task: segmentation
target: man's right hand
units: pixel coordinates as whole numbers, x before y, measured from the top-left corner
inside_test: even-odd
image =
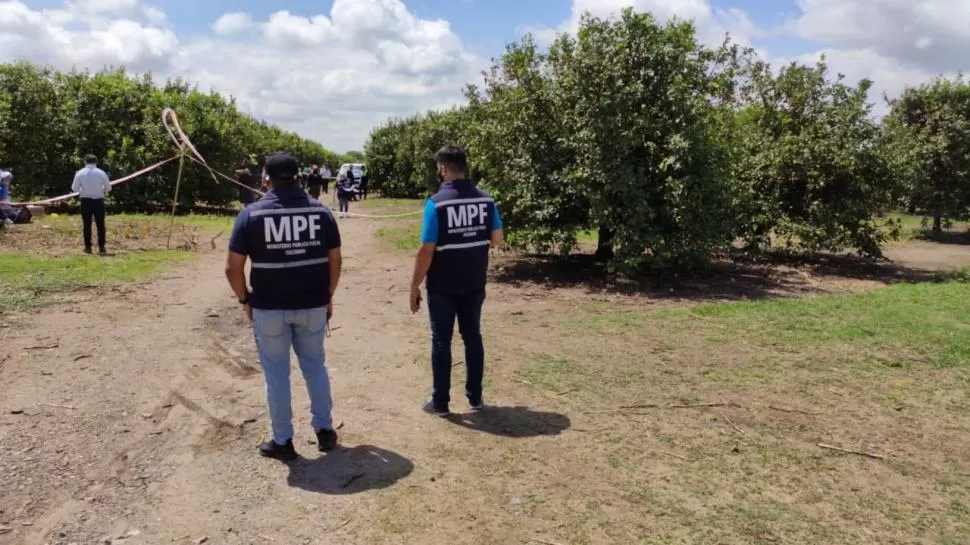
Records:
[[[332,319],[333,315],[333,301],[331,300],[328,305],[327,312],[327,318],[328,322]]]

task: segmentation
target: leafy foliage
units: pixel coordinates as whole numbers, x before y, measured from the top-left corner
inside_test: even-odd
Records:
[[[768,246],[771,237],[781,238],[789,248],[836,251],[852,247],[867,255],[878,256],[886,232],[871,219],[891,201],[891,188],[884,158],[876,144],[879,128],[871,118],[867,95],[871,82],[863,80],[856,88],[847,85],[840,74],[833,83],[828,81],[826,64],[820,62],[813,67],[790,64],[774,74],[764,62],[752,62],[745,72],[751,77],[741,87],[741,106],[736,115],[735,135],[731,140],[735,147],[733,177],[741,190],[739,235],[753,245]]]
[[[96,73],[76,72],[64,73],[23,63],[0,65],[0,164],[14,172],[13,193],[21,200],[67,193],[75,172],[81,165],[84,154],[95,153],[110,177],[116,178],[174,155],[177,151],[161,124],[161,111],[172,106],[197,148],[215,169],[231,173],[246,155],[262,156],[281,149],[294,153],[302,162],[338,165],[343,157],[297,135],[258,121],[238,111],[234,100],[215,93],[203,93],[179,79],[157,85],[149,74],[135,79],[121,70]],[[171,202],[178,165],[174,162],[111,192],[115,207],[128,210],[142,210]],[[226,206],[238,197],[238,189],[230,183],[215,184],[209,174],[200,168],[186,167],[180,193],[180,205]]]
[[[433,112],[404,119],[393,119],[373,130],[365,149],[369,175],[372,180],[371,187],[385,196],[395,198],[415,198],[429,195],[437,187],[438,181],[434,153],[444,145],[453,143],[468,144],[461,136],[463,122],[466,115],[464,110],[455,109],[442,112]]]
[[[919,87],[907,88],[898,99],[891,102],[892,111],[885,121],[885,143],[887,154],[907,205],[914,212],[918,211],[932,217],[934,234],[941,234],[946,222],[970,219],[970,83],[959,77],[955,79],[941,78]]]

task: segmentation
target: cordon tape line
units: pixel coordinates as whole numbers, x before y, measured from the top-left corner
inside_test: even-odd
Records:
[[[181,153],[116,180],[109,182],[112,187],[143,175],[183,156],[198,164],[207,170],[215,183],[219,183],[218,178],[220,177],[236,185],[249,190],[261,196],[265,195],[264,192],[246,185],[231,177],[212,168],[191,141],[187,134],[183,131],[179,123],[177,115],[173,109],[166,107],[162,113],[162,123],[170,138]],[[39,205],[48,205],[79,196],[78,192],[42,200],[24,203],[10,203],[18,206]],[[405,218],[422,214],[423,210],[401,214],[381,215],[372,215],[352,213],[344,213],[343,216],[366,218]],[[335,179],[333,176],[327,179]]]
[[[150,166],[116,180],[109,182],[112,187],[131,180],[158,168],[172,161],[176,160],[179,156],[177,155],[154,164]],[[10,203],[16,206],[41,205],[40,206],[53,204],[65,200],[76,197],[80,194],[76,192],[48,199],[23,203]]]

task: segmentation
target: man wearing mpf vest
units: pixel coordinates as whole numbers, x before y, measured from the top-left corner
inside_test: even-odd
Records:
[[[484,348],[480,329],[482,308],[486,296],[485,292],[490,245],[500,246],[504,241],[503,226],[494,199],[468,179],[467,156],[461,148],[447,145],[436,153],[436,159],[439,175],[443,181],[438,192],[426,202],[421,238],[422,244],[416,257],[411,287],[410,306],[413,313],[419,311],[421,300],[420,285],[425,279],[432,334],[432,350],[433,390],[431,398],[423,406],[423,411],[440,416],[449,416],[450,390],[452,364],[451,345],[456,318],[465,349],[466,380],[465,393],[472,411],[483,408],[482,386],[484,370]]]
[[[307,386],[311,405],[311,422],[319,451],[326,452],[336,447],[337,435],[333,428],[331,389],[325,362],[324,333],[333,312],[332,300],[341,272],[341,241],[337,225],[330,209],[304,192],[297,179],[299,164],[290,154],[278,153],[267,157],[264,169],[271,191],[239,213],[230,239],[226,275],[232,288],[252,323],[257,347],[266,382],[272,437],[259,447],[260,455],[285,461],[297,458],[292,439],[293,435],[290,378],[290,348],[295,352]],[[247,257],[251,262],[250,290],[247,284],[245,269]]]

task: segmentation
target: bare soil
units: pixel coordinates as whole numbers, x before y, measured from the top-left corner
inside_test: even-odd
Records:
[[[310,433],[308,403],[295,365],[292,384],[300,460],[288,465],[260,459],[254,449],[268,431],[262,379],[250,331],[222,276],[223,244],[213,251],[202,243],[199,260],[149,283],[77,291],[65,305],[0,320],[0,543],[32,545],[108,544],[470,544],[543,543],[560,545],[638,543],[960,543],[970,532],[969,494],[970,440],[965,377],[953,369],[879,377],[849,369],[835,355],[771,352],[737,339],[716,339],[702,322],[625,321],[626,312],[712,300],[854,291],[931,275],[935,269],[970,265],[970,247],[913,242],[889,250],[896,263],[846,275],[833,264],[754,265],[693,278],[663,279],[633,286],[598,280],[593,265],[586,279],[562,272],[560,263],[497,257],[484,319],[487,353],[487,411],[440,420],[419,411],[430,384],[428,320],[406,309],[411,255],[385,247],[373,234],[384,222],[356,218],[342,221],[346,261],[327,350],[342,448],[328,455],[318,455]],[[817,442],[883,454],[884,460],[820,449]],[[455,365],[454,411],[465,412],[461,403],[462,366]],[[908,392],[903,402],[891,402],[894,391]]]

